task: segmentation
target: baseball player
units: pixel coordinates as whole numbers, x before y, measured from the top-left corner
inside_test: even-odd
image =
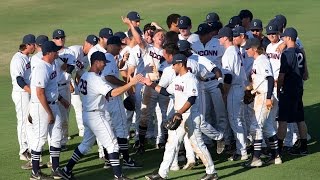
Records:
[[[65,32],[61,29],[56,29],[53,33],[52,37],[53,39],[52,41],[58,46],[62,46],[58,53],[59,53],[59,57],[55,60],[57,71],[57,78],[59,94],[65,101],[59,101],[58,105],[60,111],[62,123],[62,131],[61,150],[63,151],[67,150],[66,143],[67,145],[68,138],[69,132],[68,134],[69,114],[69,108],[71,101],[71,93],[74,92],[74,88],[71,83],[71,74],[75,67],[76,59],[73,51],[64,46],[65,45],[66,37]]]
[[[271,63],[266,55],[264,55],[264,50],[261,44],[259,39],[254,38],[247,40],[245,46],[242,48],[246,49],[247,55],[254,58],[254,62],[252,68],[252,72],[251,76],[252,84],[250,87],[251,93],[255,93],[255,98],[253,103],[254,113],[251,118],[251,122],[250,131],[254,139],[253,144],[254,145],[253,158],[249,161],[245,163],[245,166],[250,167],[257,167],[262,166],[262,162],[260,158],[262,145],[263,137],[268,138],[271,150],[272,156],[267,162],[274,164],[281,164],[282,162],[278,152],[278,141],[276,136],[276,132],[273,125],[274,122],[275,121],[267,118],[272,107],[272,98],[274,83],[274,81]]]
[[[251,27],[249,27],[254,37],[260,39],[261,43],[264,48],[265,50],[270,43],[270,40],[266,36],[262,34],[263,28],[262,21],[259,19],[255,19],[251,21],[250,26]]]
[[[173,68],[178,75],[168,87],[164,88],[154,83],[147,78],[144,79],[144,83],[148,86],[154,88],[157,92],[167,96],[171,94],[175,96],[174,108],[177,114],[182,115],[183,120],[177,130],[169,130],[169,135],[164,154],[163,160],[157,173],[145,176],[146,179],[163,179],[167,177],[169,169],[174,157],[178,150],[176,147],[181,143],[185,134],[188,133],[188,138],[189,138],[196,153],[200,158],[206,167],[206,174],[200,179],[218,179],[211,156],[203,141],[201,137],[201,132],[199,128],[201,119],[199,111],[198,92],[198,81],[192,73],[188,71],[187,64],[187,57],[181,54],[176,54],[173,58],[172,65],[173,63]]]
[[[207,14],[205,19],[207,20],[203,21],[210,25],[211,23],[216,22],[220,22],[220,18],[218,14],[214,12],[209,13]]]
[[[105,107],[107,119],[111,119],[111,123],[118,141],[119,147],[119,151],[123,156],[123,168],[141,168],[129,155],[128,145],[128,141],[127,118],[124,106],[122,102],[122,98],[119,96],[115,97],[109,97],[105,103]],[[118,66],[116,61],[114,57],[118,55],[120,51],[121,45],[121,39],[117,36],[113,36],[108,39],[107,46],[107,50],[109,52],[105,55],[110,62],[108,62],[101,74],[107,81],[109,85],[113,88],[125,85],[127,83],[120,80],[118,75],[120,75]],[[106,161],[105,166],[108,166],[110,162]]]
[[[72,170],[75,165],[90,149],[93,146],[96,139],[96,137],[107,150],[109,154],[107,155],[111,163],[115,179],[123,180],[130,179],[123,176],[120,164],[119,155],[119,146],[116,138],[110,125],[110,119],[106,119],[109,116],[105,116],[105,111],[104,109],[106,98],[110,98],[118,96],[125,92],[132,86],[136,84],[141,77],[141,74],[133,78],[130,83],[113,89],[100,75],[106,65],[110,61],[106,59],[105,53],[97,51],[91,55],[91,65],[90,70],[82,75],[79,85],[83,106],[83,120],[85,128],[84,138],[80,145],[75,150],[67,165],[63,168],[59,169],[62,177],[66,179],[72,179]]]
[[[244,27],[246,31],[246,35],[247,35],[249,39],[252,38],[253,38],[253,34],[251,30],[250,29],[250,25],[253,18],[253,15],[251,11],[247,9],[244,9],[240,11],[238,16],[239,16],[242,22],[241,25],[242,26]]]
[[[141,154],[144,153],[145,135],[146,137],[147,127],[148,123],[152,117],[152,114],[155,110],[157,103],[159,104],[161,111],[161,116],[156,116],[161,118],[157,118],[158,124],[158,134],[156,140],[156,145],[164,142],[164,136],[161,125],[162,120],[166,119],[166,114],[167,106],[170,98],[158,94],[153,89],[149,87],[145,87],[143,91],[140,122],[137,118],[139,125],[139,147],[137,153]],[[145,76],[155,82],[159,81],[160,75],[158,70],[161,63],[162,58],[162,45],[164,41],[164,30],[155,30],[153,38],[153,45],[148,44],[143,40],[134,27],[127,18],[123,18],[123,22],[129,26],[135,40],[139,46],[141,50],[144,63]]]
[[[223,101],[221,92],[222,84],[222,77],[218,78],[214,72],[209,72],[204,76],[199,79],[202,81],[201,91],[203,91],[204,96],[202,101],[203,105],[203,112],[206,121],[212,124],[216,124],[216,128],[221,132],[225,132],[228,123],[227,119],[227,115],[224,102]],[[217,23],[212,23],[212,26],[209,26],[207,23],[203,23],[198,26],[198,31],[195,33],[199,35],[201,43],[201,50],[197,52],[200,56],[203,56],[210,60],[217,68],[221,68],[221,58],[225,51],[224,47],[220,45],[218,39],[212,37],[212,31]],[[214,108],[214,112],[208,110]],[[215,119],[217,123],[213,123],[213,119]],[[211,118],[213,116],[216,118]]]
[[[244,48],[243,47],[246,43],[248,39],[248,37],[246,33],[246,29],[244,27],[240,26],[233,28],[233,44],[239,47],[242,58],[242,62],[241,62],[244,68],[247,81],[244,82],[245,85],[248,86],[250,82],[249,81],[250,77],[251,78],[252,67],[254,60],[253,62],[253,57],[249,57]],[[249,136],[249,130],[251,122],[251,119],[250,121],[253,111],[253,104],[244,104],[244,118],[245,122],[243,128],[244,126],[245,137],[251,140],[253,139]],[[247,144],[249,143],[248,141]]]
[[[140,21],[142,20],[139,13],[135,11],[132,11],[128,13],[127,16],[127,17],[131,22],[134,27],[139,27],[140,25]]]
[[[166,22],[167,26],[169,30],[169,31],[173,31],[174,32],[179,33],[179,28],[177,27],[178,23],[178,19],[182,16],[178,14],[171,14],[167,17]]]
[[[224,46],[226,50],[222,58],[222,70],[224,74],[224,82],[223,86],[224,92],[223,97],[226,104],[227,105],[228,117],[231,128],[233,130],[236,141],[236,147],[237,149],[233,156],[228,159],[232,161],[241,160],[245,160],[248,158],[246,150],[243,123],[243,101],[242,103],[244,92],[244,82],[246,78],[244,70],[241,64],[241,53],[239,52],[239,48],[233,45],[233,32],[229,27],[225,27],[219,30],[218,36],[220,44]]]
[[[32,118],[32,130],[33,132],[31,144],[32,166],[32,171],[30,179],[48,179],[48,176],[44,174],[40,171],[39,164],[42,149],[49,134],[50,144],[49,150],[50,154],[50,159],[52,163],[52,176],[55,178],[61,178],[58,173],[60,150],[61,152],[62,125],[60,113],[57,102],[63,98],[58,95],[58,76],[55,61],[58,56],[58,52],[63,46],[58,46],[52,41],[46,41],[42,46],[42,50],[43,56],[41,62],[40,60],[32,71],[32,76],[30,85],[31,89],[30,115]]]
[[[190,42],[192,48],[195,52],[199,52],[197,51],[201,50],[201,43],[197,34],[191,33],[192,23],[190,18],[186,16],[181,16],[178,21],[178,26],[180,34],[179,35],[179,39],[182,40],[186,40],[189,42]]]
[[[298,36],[297,31],[293,28],[286,28],[283,34],[281,35],[285,44],[287,48],[281,55],[281,62],[278,80],[277,85],[277,91],[279,99],[279,116],[278,121],[279,125],[278,129],[279,147],[280,151],[283,146],[283,141],[286,135],[287,123],[297,123],[299,131],[301,145],[297,148],[295,148],[289,153],[296,155],[308,155],[307,140],[307,127],[304,120],[304,114],[302,98],[303,92],[303,82],[305,67],[305,60],[304,53],[298,48],[296,48],[296,40]]]
[[[240,17],[238,16],[234,16],[229,19],[231,20],[229,20],[227,25],[225,26],[231,28],[232,29],[238,26],[242,26],[242,21]]]
[[[76,120],[79,132],[79,137],[83,137],[84,133],[84,129],[82,117],[82,104],[77,86],[79,82],[79,80],[82,75],[86,71],[89,66],[89,62],[87,56],[88,53],[90,49],[98,43],[98,39],[99,38],[94,35],[88,35],[83,45],[75,45],[68,47],[69,49],[73,51],[76,59],[75,76],[71,81],[72,84],[74,88],[74,92],[72,93],[71,94],[71,103],[75,111]]]
[[[27,121],[29,113],[30,89],[30,78],[31,70],[30,59],[29,54],[32,54],[35,50],[35,35],[29,34],[23,37],[22,43],[19,47],[19,51],[12,57],[10,64],[10,72],[13,89],[12,87],[12,99],[15,105],[16,114],[17,120],[17,129],[19,146],[19,150],[20,160],[29,161],[31,158],[27,136],[26,128],[27,124]]]
[[[98,42],[95,46],[90,49],[87,55],[89,62],[90,62],[91,55],[93,52],[100,51],[106,53],[106,51],[107,41],[109,37],[113,36],[113,32],[112,29],[108,28],[102,28],[99,32],[99,38]]]

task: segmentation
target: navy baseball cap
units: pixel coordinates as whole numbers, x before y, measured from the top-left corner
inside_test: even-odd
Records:
[[[183,17],[180,17],[178,21],[178,25],[179,29],[186,29],[191,26],[191,19],[190,18],[186,16],[181,16]]]
[[[44,35],[40,35],[36,38],[35,42],[36,41],[35,43],[39,46],[41,46],[44,42],[49,41],[49,40],[48,36]]]
[[[245,18],[250,18],[251,21],[253,17],[253,15],[251,11],[247,9],[244,9],[240,11],[238,16],[239,16],[241,20]]]
[[[22,42],[22,44],[32,44],[36,43],[35,36],[32,34],[28,34],[24,36]]]
[[[132,11],[127,14],[127,18],[132,21],[138,21],[143,20],[143,18],[142,20],[138,12]]]
[[[285,28],[287,24],[287,20],[285,16],[281,14],[277,15],[276,15],[274,19],[276,19],[278,22],[279,20],[279,22],[283,28]]]
[[[95,45],[98,43],[98,37],[95,37],[97,36],[90,34],[92,35],[88,35],[86,39],[87,42],[94,46]]]
[[[224,27],[220,29],[218,33],[217,38],[219,39],[223,37],[233,37],[233,32],[231,28],[228,27]]]
[[[241,35],[241,34],[245,34],[246,32],[245,28],[241,26],[237,26],[239,27],[235,27],[232,31],[233,31],[233,37],[237,37]]]
[[[55,52],[59,51],[62,47],[63,46],[58,46],[52,41],[47,41],[43,43],[42,46],[42,50],[43,54],[50,52]]]
[[[212,29],[212,31],[219,31],[223,26],[221,22],[219,21],[215,21],[217,22],[208,23],[209,27],[210,25]]]
[[[123,44],[118,36],[113,36],[109,37],[107,41],[107,45],[118,45],[119,46]]]
[[[242,21],[240,17],[238,16],[234,16],[231,18],[230,19],[227,25],[226,26],[230,28],[235,28],[233,27],[241,26],[242,25]]]
[[[195,33],[199,35],[204,35],[209,33],[213,31],[213,28],[209,25],[207,23],[203,23],[199,25],[197,31]]]
[[[139,33],[137,34],[142,35],[143,34],[139,27],[135,27],[135,30]],[[128,37],[132,37],[133,35],[131,29],[129,29],[128,32]]]
[[[174,65],[178,63],[186,63],[187,61],[187,57],[185,55],[181,54],[177,54],[173,56],[172,64]]]
[[[250,26],[250,30],[262,30],[263,28],[262,21],[259,19],[255,19],[251,21]]]
[[[273,23],[269,23],[266,28],[266,31],[267,35],[271,34],[275,34],[280,32],[279,31],[277,24]]]
[[[186,40],[179,40],[177,43],[177,45],[179,49],[179,51],[182,51],[180,52],[185,51],[191,49],[191,44]]]
[[[53,33],[52,38],[54,39],[58,38],[62,38],[66,37],[65,32],[61,29],[56,29]]]
[[[99,33],[99,37],[106,38],[108,39],[109,38],[112,36],[113,36],[113,33],[112,29],[108,28],[102,28]]]
[[[245,45],[243,46],[242,47],[247,50],[248,49],[253,47],[257,47],[256,48],[260,46],[261,46],[261,41],[257,38],[251,38],[247,40]]]
[[[125,33],[123,32],[116,32],[114,35],[114,36],[118,36],[119,37],[121,41],[127,37]]]
[[[107,60],[105,53],[104,53],[100,51],[97,51],[95,52],[91,55],[91,59],[89,59],[93,62],[94,61],[105,61],[107,63],[111,61]]]
[[[293,39],[297,39],[298,35],[298,32],[296,31],[297,30],[291,27],[287,28],[286,28],[284,32],[284,33],[281,34],[281,37],[286,37],[287,36]]]
[[[212,13],[207,14],[206,19],[204,22],[209,23],[220,21],[220,18],[218,14],[214,12],[210,12]]]

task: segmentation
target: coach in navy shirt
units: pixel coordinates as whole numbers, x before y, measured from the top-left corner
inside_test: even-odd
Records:
[[[297,38],[297,31],[293,28],[286,28],[282,35],[284,43],[286,44],[287,48],[281,55],[281,62],[280,71],[278,79],[277,87],[279,99],[279,118],[278,137],[280,152],[283,146],[283,141],[286,135],[287,129],[287,123],[297,123],[299,131],[301,143],[301,147],[293,148],[290,152],[290,154],[297,155],[304,155],[308,154],[307,145],[307,128],[306,124],[304,120],[304,112],[302,99],[303,93],[303,76],[305,69],[305,57],[300,49],[296,47],[295,42]]]

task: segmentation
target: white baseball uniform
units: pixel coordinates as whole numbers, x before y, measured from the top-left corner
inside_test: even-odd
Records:
[[[61,144],[62,134],[62,125],[60,112],[57,101],[58,101],[58,95],[57,70],[55,64],[50,64],[42,60],[40,60],[32,71],[32,75],[31,82],[31,94],[30,113],[32,120],[33,138],[31,142],[31,149],[36,152],[41,152],[42,148],[46,141],[48,134],[50,141],[50,147],[60,148]],[[45,96],[50,107],[52,111],[55,120],[53,124],[49,124],[48,117],[47,113],[41,104],[37,96],[36,88],[44,88],[45,92]],[[59,153],[55,153],[51,154],[51,158],[59,156]]]
[[[24,79],[25,82],[28,86],[30,83],[30,79],[31,69],[30,60],[29,56],[26,55],[20,52],[16,52],[12,59],[10,63],[10,72],[12,83],[13,88],[12,91],[12,99],[15,105],[16,114],[17,120],[17,130],[19,146],[19,155],[20,155],[25,152],[28,148],[28,135],[26,131],[27,130],[26,125],[27,127],[27,120],[29,113],[29,108],[30,94],[20,87],[17,82],[17,77],[20,76]]]
[[[226,49],[222,59],[222,72],[225,74],[232,74],[232,80],[230,89],[227,95],[227,105],[228,117],[231,128],[233,130],[236,141],[236,146],[237,148],[236,153],[240,155],[247,155],[244,133],[244,129],[243,124],[244,124],[243,115],[243,106],[244,86],[244,82],[246,78],[244,70],[241,64],[242,60],[241,59],[241,55],[238,47],[234,46],[230,46]]]
[[[71,103],[71,94],[70,89],[71,75],[61,68],[62,64],[64,64],[64,62],[59,58],[66,58],[67,60],[65,63],[69,65],[75,65],[76,61],[76,59],[73,51],[66,47],[64,47],[64,48],[58,51],[59,56],[55,61],[56,66],[57,70],[57,79],[59,94],[61,96],[70,103]],[[61,103],[58,103],[60,111],[62,123],[62,136],[61,145],[66,145],[66,144],[68,140],[68,133],[69,113],[69,108],[65,108]]]
[[[80,80],[79,87],[81,94],[81,98],[83,106],[83,122],[85,129],[83,140],[78,147],[79,151],[83,154],[87,154],[91,147],[93,146],[96,139],[97,138],[102,145],[107,149],[108,153],[119,152],[119,147],[115,136],[110,124],[111,120],[105,114],[105,108],[106,100],[105,96],[108,92],[112,90],[111,86],[107,84],[106,80],[98,74],[91,72],[85,72],[82,76]]]
[[[266,106],[266,102],[268,87],[268,82],[266,77],[271,76],[273,77],[273,74],[271,64],[267,56],[263,54],[257,57],[254,61],[252,69],[252,76],[251,74],[252,81],[253,91],[256,92],[254,103],[254,113],[251,119],[251,123],[250,130],[251,134],[255,140],[261,140],[265,137],[268,138],[273,136],[277,133],[274,128],[274,120],[268,118],[270,110],[268,110]]]
[[[104,52],[102,53],[106,53],[107,52],[105,48],[103,48],[100,44],[96,44],[96,45],[92,47],[89,51],[87,55],[89,61],[89,65],[91,61],[91,56],[94,52],[99,51]]]
[[[202,161],[206,167],[206,174],[212,174],[216,172],[214,166],[211,156],[201,137],[202,134],[200,130],[200,122],[201,120],[199,110],[199,99],[197,98],[196,102],[186,112],[182,114],[183,120],[181,124],[178,129],[173,131],[169,131],[169,137],[166,146],[163,159],[158,172],[161,177],[165,178],[168,176],[169,168],[172,163],[175,156],[179,149],[177,149],[183,140],[186,133],[187,133],[190,140],[193,148],[197,155]],[[198,82],[195,76],[192,73],[188,72],[181,76],[177,76],[169,86],[167,89],[168,93],[172,94],[175,98],[174,105],[174,109],[177,111],[185,104],[189,97],[194,96],[198,96]]]
[[[187,37],[189,38],[185,39],[180,33],[178,36],[179,40],[187,40],[191,45],[191,47],[194,52],[199,52],[197,51],[201,50],[201,45],[202,45],[199,38],[198,34],[192,33],[193,34],[189,34],[191,35]]]

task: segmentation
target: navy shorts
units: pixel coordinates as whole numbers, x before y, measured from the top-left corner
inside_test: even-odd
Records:
[[[287,123],[291,123],[300,122],[304,121],[304,109],[302,99],[302,93],[292,94],[287,94],[282,92],[279,96],[279,118],[276,120],[281,121],[286,121]]]

